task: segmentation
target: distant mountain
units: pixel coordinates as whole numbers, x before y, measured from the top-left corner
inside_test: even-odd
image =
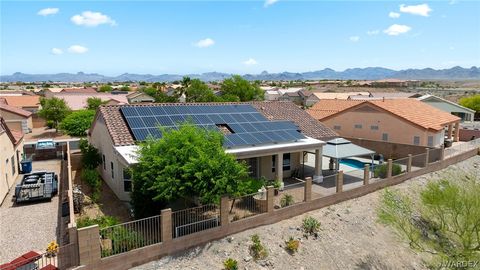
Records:
[[[327,68],[322,70],[297,73],[288,72],[274,73],[269,73],[265,70],[259,74],[246,74],[242,76],[248,80],[317,80],[321,79],[364,80],[374,80],[392,78],[403,79],[426,80],[480,80],[480,67],[464,68],[457,66],[452,68],[436,70],[431,68],[419,69],[395,70],[379,67],[355,68],[338,71]],[[118,76],[106,76],[94,73],[89,74],[81,72],[75,74],[69,73],[47,74],[26,74],[18,72],[11,75],[0,76],[0,82],[14,82],[18,81],[27,82],[39,82],[43,81],[64,82],[96,82],[119,81],[142,81],[153,82],[158,81],[162,82],[180,80],[185,76],[196,78],[206,81],[219,81],[232,76],[232,74],[216,72],[211,72],[199,74],[188,74],[184,75],[174,74],[163,74],[159,75],[143,74],[135,74],[125,73]]]

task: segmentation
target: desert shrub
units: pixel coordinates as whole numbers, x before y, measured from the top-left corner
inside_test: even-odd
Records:
[[[101,164],[102,160],[101,156],[98,151],[93,145],[89,144],[87,140],[82,138],[79,142],[79,147],[81,151],[82,155],[82,163],[85,169],[86,168],[93,169],[97,167]]]
[[[310,216],[303,219],[302,224],[303,231],[307,234],[312,235],[318,232],[320,228],[321,223],[316,219]]]
[[[280,201],[280,204],[282,208],[285,207],[289,206],[294,204],[294,197],[290,194],[284,194]]]
[[[250,248],[250,252],[252,256],[255,260],[259,259],[263,259],[267,257],[268,255],[268,253],[266,249],[261,242],[259,236],[256,234],[255,234],[251,236],[252,245],[251,243]]]
[[[291,254],[293,254],[297,252],[299,247],[300,242],[292,237],[290,237],[288,241],[285,242],[286,246],[286,250]]]
[[[237,270],[238,268],[238,262],[235,260],[231,258],[229,258],[223,262],[224,268],[226,270]]]
[[[106,215],[107,216],[101,216],[94,218],[87,217],[79,218],[76,223],[77,224],[77,228],[87,227],[96,224],[98,224],[100,229],[111,226],[119,224],[119,220],[115,217]]]
[[[374,177],[377,178],[386,178],[387,176],[388,165],[389,164],[385,163],[374,168]],[[392,164],[392,176],[394,176],[400,174],[402,170],[400,165],[398,164]]]
[[[101,179],[97,170],[93,169],[86,168],[82,170],[82,173],[81,177],[83,181],[84,181],[91,187],[92,191],[91,199],[95,202],[98,201],[99,197],[100,197]]]

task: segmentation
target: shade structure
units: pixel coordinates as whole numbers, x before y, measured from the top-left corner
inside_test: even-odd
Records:
[[[335,159],[341,159],[351,157],[355,157],[375,154],[375,151],[353,144],[352,142],[343,138],[336,138],[326,142],[328,143],[323,147],[323,156],[329,157]]]

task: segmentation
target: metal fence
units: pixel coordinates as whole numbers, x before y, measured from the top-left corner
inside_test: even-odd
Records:
[[[162,237],[161,234],[161,215],[146,218],[124,223],[100,229],[101,245],[101,256],[106,257],[157,243],[161,242]]]
[[[172,212],[172,237],[175,238],[183,236],[216,227],[220,225],[220,211],[218,205],[214,204],[208,204],[197,207],[190,208]]]
[[[407,172],[407,168],[409,159],[409,157],[404,157],[406,158],[397,159],[393,161],[392,166],[392,176],[399,175],[403,174]]]
[[[474,149],[480,147],[480,138],[478,139],[473,140],[466,142],[458,143],[451,147],[447,148],[445,148],[445,158],[446,158],[460,154]]]
[[[9,263],[3,264],[0,266],[0,270],[21,270],[40,269],[44,267],[52,267],[56,268],[58,264],[57,261],[57,256],[45,253],[41,254],[34,254],[30,252],[29,256],[24,256],[28,254],[26,254],[21,257],[16,259]]]
[[[426,153],[422,153],[424,154],[420,154],[413,156],[412,157],[412,171],[416,171],[427,166],[428,165],[426,162]]]
[[[359,187],[361,187],[363,184],[364,172],[364,168],[359,168],[357,169],[345,170],[343,173],[343,189],[344,191],[353,189]]]
[[[263,192],[260,192],[247,195],[240,197],[230,199],[229,204],[230,204],[229,217],[229,221],[235,221],[263,213],[267,212],[267,191]]]
[[[301,181],[302,182],[299,182],[284,186],[283,190],[278,192],[278,193],[274,198],[274,205],[277,206],[282,207],[286,207],[303,202],[305,198],[305,182]]]

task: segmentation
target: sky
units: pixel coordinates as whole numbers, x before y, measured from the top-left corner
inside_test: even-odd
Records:
[[[445,1],[295,1],[291,0],[239,1],[26,1],[0,0],[0,74],[7,75],[16,72],[45,74],[50,73],[71,72],[99,73],[110,76],[125,73],[158,74],[184,74],[210,72],[214,71],[241,74],[267,72],[303,72],[330,68],[340,71],[348,68],[377,66],[395,69],[420,68],[440,68],[480,66],[480,1],[449,0]]]

